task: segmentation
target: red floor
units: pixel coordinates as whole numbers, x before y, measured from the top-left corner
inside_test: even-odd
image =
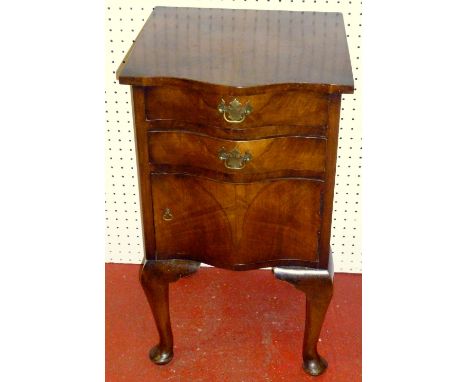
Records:
[[[157,342],[158,336],[151,314],[138,280],[139,265],[106,264],[106,382],[130,381],[145,382],[170,381],[174,382],[223,381],[233,382],[278,381],[356,382],[361,380],[361,275],[335,274],[335,292],[323,327],[319,350],[329,363],[327,371],[320,377],[309,377],[301,370],[301,350],[303,330],[305,296],[291,285],[275,279],[270,271],[261,270],[244,272],[234,272],[210,268],[201,268],[197,274],[171,285],[171,310],[175,343],[175,356],[170,364],[162,367],[154,365],[147,356],[149,349]]]

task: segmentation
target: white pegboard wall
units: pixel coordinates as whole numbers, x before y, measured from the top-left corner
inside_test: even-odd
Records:
[[[206,0],[192,1],[107,0],[105,5],[106,71],[105,83],[106,121],[106,152],[105,156],[106,174],[106,261],[121,263],[141,263],[143,256],[142,229],[141,228],[135,150],[133,138],[133,120],[129,86],[119,85],[116,80],[116,71],[128,50],[155,6],[211,7],[216,8],[288,10],[297,11],[326,11],[343,13],[347,34],[356,89],[354,94],[342,96],[339,145],[337,165],[332,235],[332,246],[336,271],[358,273],[362,272],[361,249],[361,211],[360,200],[361,178],[361,102],[360,81],[361,31],[362,1],[322,0]]]

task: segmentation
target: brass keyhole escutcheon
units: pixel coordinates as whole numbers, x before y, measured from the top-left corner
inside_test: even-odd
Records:
[[[253,108],[248,101],[243,106],[235,97],[227,106],[223,98],[218,105],[218,109],[219,113],[223,114],[224,120],[230,123],[240,123],[244,121],[246,116],[252,113]]]
[[[163,220],[167,221],[171,221],[173,219],[173,215],[171,209],[169,208],[165,208],[163,212]]]

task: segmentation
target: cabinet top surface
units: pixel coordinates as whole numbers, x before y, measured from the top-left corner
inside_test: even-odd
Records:
[[[149,86],[186,80],[239,88],[252,88],[273,85],[283,85],[318,88],[330,93],[352,93],[354,85],[343,18],[340,13],[213,9],[156,7],[147,21],[117,72],[119,83],[141,86]]]

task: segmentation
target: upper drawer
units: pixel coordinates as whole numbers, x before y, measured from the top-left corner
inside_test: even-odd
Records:
[[[150,161],[161,169],[171,171],[183,171],[189,173],[200,173],[205,170],[207,176],[221,177],[226,178],[225,174],[233,180],[246,180],[279,177],[308,177],[321,179],[325,170],[325,156],[326,140],[307,137],[291,137],[273,138],[243,141],[224,140],[191,133],[163,132],[149,132],[149,153]]]
[[[232,128],[233,129],[266,126],[284,125],[299,126],[323,126],[327,125],[328,109],[328,96],[323,94],[304,91],[275,91],[243,96],[233,96],[229,94],[210,93],[192,89],[172,87],[146,87],[145,92],[146,116],[147,120],[173,120]]]

